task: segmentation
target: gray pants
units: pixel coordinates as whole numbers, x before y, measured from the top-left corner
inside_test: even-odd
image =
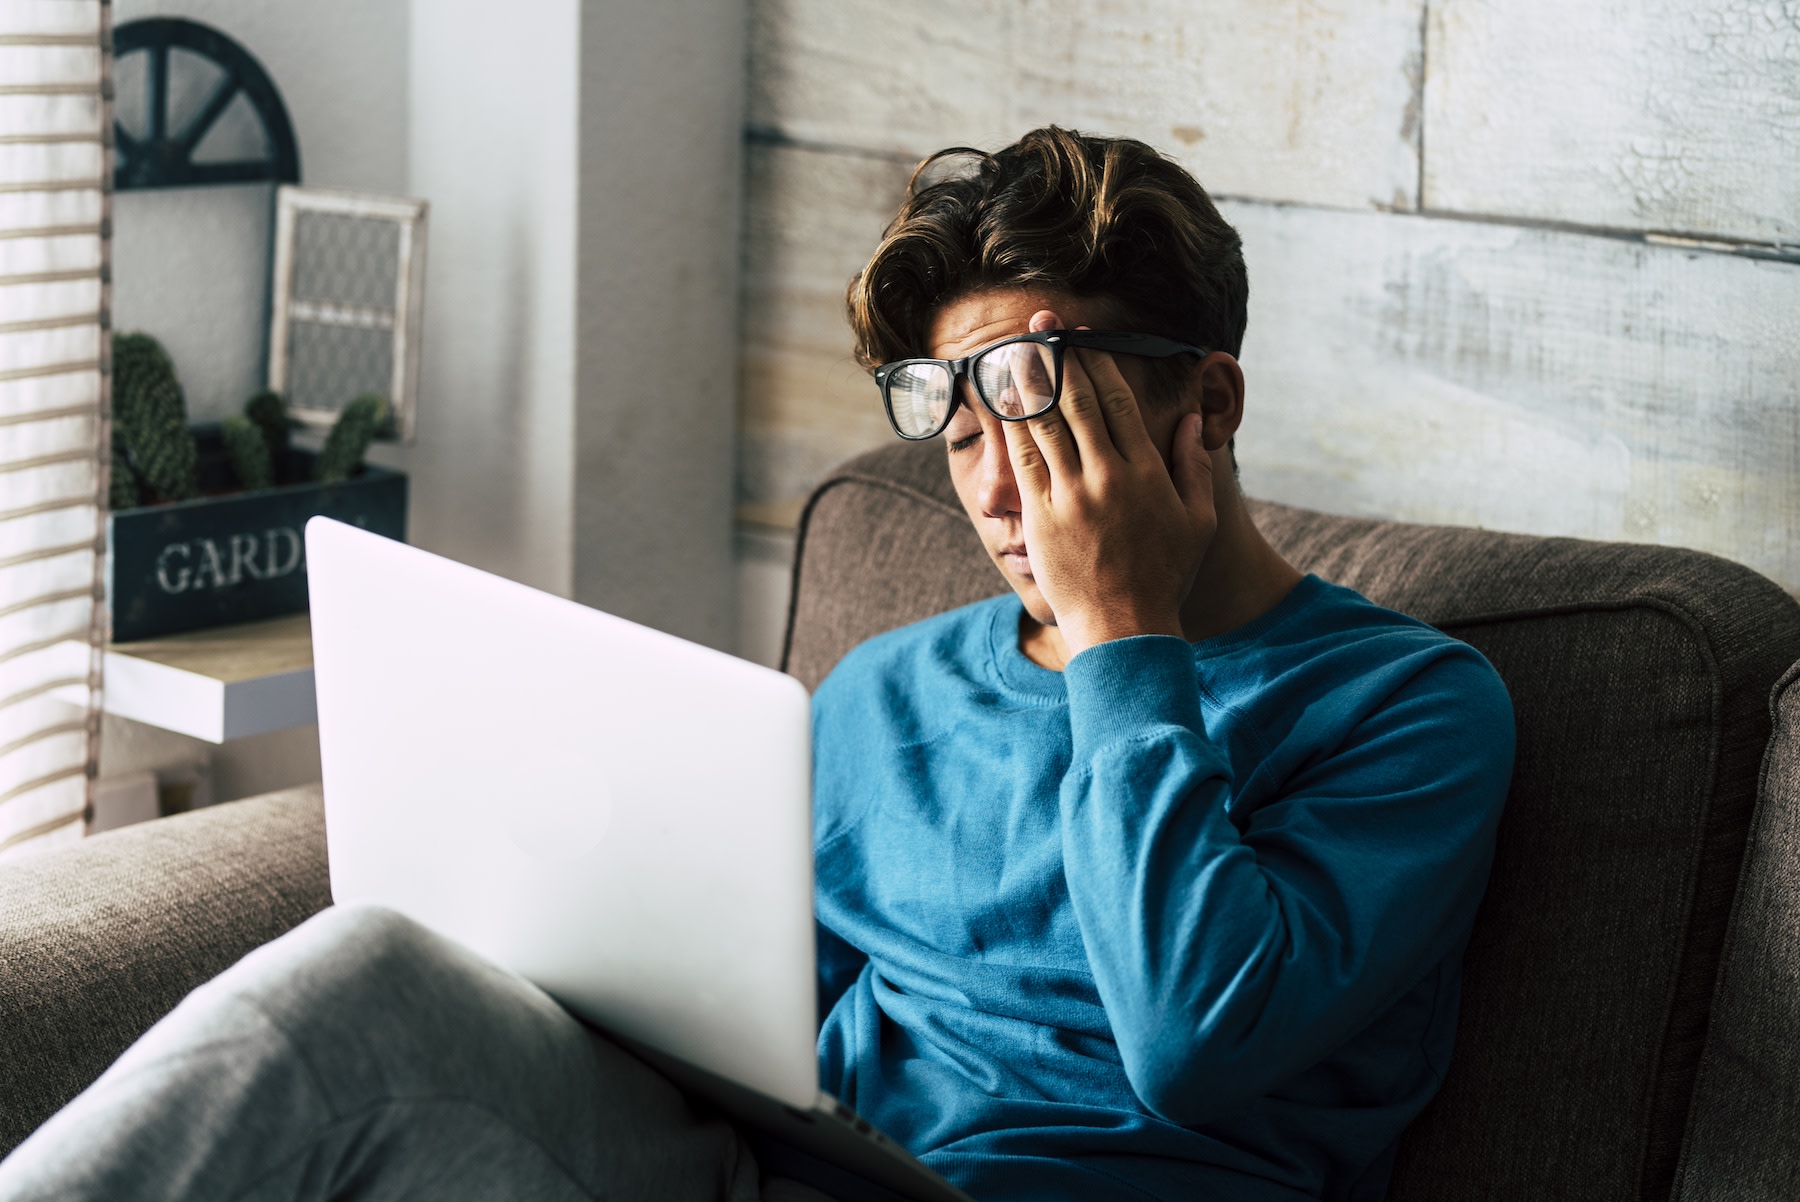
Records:
[[[696,1111],[668,1080],[573,1018],[541,991],[388,910],[346,906],[327,910],[192,993],[86,1090],[0,1163],[0,1200],[151,1200],[400,1199],[830,1201],[792,1182],[763,1179],[744,1136],[723,1120]]]

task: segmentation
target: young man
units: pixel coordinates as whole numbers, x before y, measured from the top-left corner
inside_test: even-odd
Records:
[[[1494,672],[1471,648],[1290,567],[1259,536],[1238,490],[1232,444],[1246,393],[1237,361],[1248,291],[1237,237],[1189,175],[1141,144],[1042,129],[994,156],[952,151],[931,160],[849,298],[858,347],[903,438],[943,437],[956,490],[1012,593],[876,638],[847,657],[815,697],[822,1083],[978,1199],[1379,1199],[1397,1138],[1441,1083],[1454,1035],[1460,958],[1485,881],[1512,756],[1511,708]],[[0,1168],[0,1198],[801,1197],[803,1187],[761,1180],[741,1135],[690,1111],[673,1088],[530,988],[392,915],[370,910],[325,913],[204,986]]]
[[[1046,129],[993,156],[949,152],[922,170],[951,169],[913,192],[849,296],[860,358],[875,369],[898,434],[943,437],[957,495],[1013,593],[882,636],[851,653],[817,692],[817,849],[826,990],[836,998],[820,1040],[825,1085],[979,1198],[1381,1198],[1398,1136],[1440,1085],[1453,1042],[1460,958],[1485,881],[1513,754],[1510,704],[1492,669],[1469,647],[1292,568],[1257,533],[1238,488],[1232,442],[1244,408],[1245,273],[1238,238],[1189,175],[1142,144]]]

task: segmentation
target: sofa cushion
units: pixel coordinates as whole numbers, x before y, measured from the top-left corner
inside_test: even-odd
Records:
[[[1756,572],[1698,552],[1337,517],[1253,502],[1253,515],[1275,546],[1296,565],[1434,624],[1484,651],[1507,683],[1517,709],[1519,752],[1492,880],[1467,956],[1458,1052],[1440,1095],[1402,1142],[1391,1189],[1394,1199],[1655,1198],[1669,1197],[1768,723],[1763,702],[1770,684],[1800,653],[1800,606]],[[797,550],[786,665],[811,687],[859,640],[1006,587],[962,515],[936,444],[893,447],[854,459],[819,487],[804,513]]]
[[[86,1085],[190,990],[329,904],[321,796],[315,784],[126,828],[0,866],[0,1128],[1,1157]]]
[[[1683,1202],[1783,1202],[1800,1197],[1800,662],[1776,685],[1771,702],[1774,730],[1765,759],[1742,879],[1733,907],[1712,1019],[1701,1064],[1681,1176]]]

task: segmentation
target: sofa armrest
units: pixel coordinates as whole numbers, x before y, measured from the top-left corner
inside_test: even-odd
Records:
[[[1800,1197],[1800,1049],[1794,1034],[1800,1029],[1800,663],[1795,663],[1770,694],[1773,732],[1767,751],[1741,879],[1735,900],[1685,1140],[1678,1196],[1691,1202],[1772,1202]]]
[[[192,990],[249,952],[330,904],[320,789],[312,785],[150,822],[0,865],[0,1157],[6,1153],[104,1070],[130,1044]]]

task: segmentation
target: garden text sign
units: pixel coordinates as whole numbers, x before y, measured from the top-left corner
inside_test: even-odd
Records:
[[[369,464],[356,478],[330,484],[300,484],[114,512],[109,518],[108,593],[114,642],[128,642],[202,628],[258,620],[305,611],[307,605],[304,529],[307,519],[320,514],[399,540],[406,535],[407,477]]]
[[[157,558],[155,578],[163,593],[177,595],[191,590],[231,588],[245,581],[279,580],[302,567],[305,543],[300,532],[292,527],[277,527],[258,533],[241,532],[231,535],[223,550],[216,540],[205,537],[166,544]]]

